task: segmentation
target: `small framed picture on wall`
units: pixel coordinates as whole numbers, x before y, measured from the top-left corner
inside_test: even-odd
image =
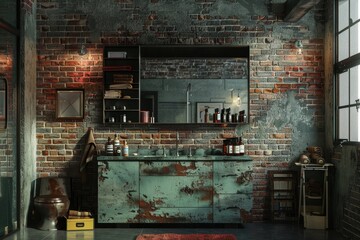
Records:
[[[56,119],[59,120],[82,120],[84,117],[84,89],[57,89],[56,92]]]

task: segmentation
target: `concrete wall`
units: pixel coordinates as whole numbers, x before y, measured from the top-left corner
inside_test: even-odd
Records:
[[[20,221],[19,226],[22,227],[27,225],[29,207],[31,200],[31,192],[32,182],[36,177],[36,94],[36,71],[36,1],[23,1],[21,7],[21,31],[20,54],[19,91],[19,95],[18,99],[19,103],[19,138],[20,150],[19,154],[20,158],[19,162],[20,174],[20,207],[19,211],[20,215]]]
[[[36,113],[37,119],[37,161],[37,176],[64,175],[78,179],[75,186],[81,188],[79,173],[79,164],[85,140],[84,136],[88,127],[94,127],[97,147],[102,150],[108,136],[113,137],[114,133],[120,133],[121,141],[127,140],[131,149],[157,144],[162,144],[171,147],[175,144],[175,129],[170,128],[161,130],[110,128],[102,125],[102,50],[104,45],[171,44],[242,45],[250,45],[250,125],[239,126],[235,129],[185,130],[180,132],[183,146],[201,147],[206,146],[221,148],[222,140],[227,137],[242,135],[245,142],[246,153],[254,159],[254,199],[253,220],[259,222],[270,218],[267,170],[293,168],[298,156],[310,145],[325,146],[324,47],[324,4],[320,4],[296,23],[287,23],[268,13],[268,7],[265,0],[241,1],[129,1],[107,0],[101,1],[39,0],[37,7],[37,49],[38,53]],[[55,120],[55,89],[80,87],[85,89],[85,121],[61,122]],[[96,196],[91,192],[86,195],[87,203],[81,203],[84,208],[95,208]],[[80,57],[76,52],[84,42],[90,53],[84,57]],[[294,42],[298,39],[302,40],[304,46],[301,55],[294,46]]]

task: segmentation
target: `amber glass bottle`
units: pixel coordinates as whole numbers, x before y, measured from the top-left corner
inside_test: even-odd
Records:
[[[240,143],[239,138],[235,138],[233,139],[234,145],[234,155],[240,155]]]
[[[219,108],[216,108],[214,113],[213,116],[213,122],[216,123],[220,123],[221,119],[221,114],[219,112]]]
[[[245,147],[243,142],[242,141],[242,137],[239,137],[238,139],[239,141],[240,151],[239,155],[244,155],[245,153]]]

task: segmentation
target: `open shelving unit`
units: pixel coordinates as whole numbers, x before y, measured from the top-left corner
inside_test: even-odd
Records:
[[[139,46],[125,46],[121,47],[117,46],[111,47],[104,47],[104,62],[103,66],[104,78],[103,113],[103,123],[137,123],[139,122],[140,106],[140,55]]]
[[[297,206],[298,208],[297,199],[297,182],[298,174],[296,171],[284,170],[274,171],[268,171],[270,182],[271,204],[271,219],[273,222],[278,221],[295,221],[297,218]]]

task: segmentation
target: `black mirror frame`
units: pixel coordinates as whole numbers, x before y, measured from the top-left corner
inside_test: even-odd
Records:
[[[185,126],[189,125],[191,127],[197,126],[206,129],[215,127],[219,126],[223,128],[229,127],[233,127],[239,125],[245,125],[250,123],[250,46],[247,45],[243,46],[226,46],[188,45],[140,45],[141,54],[140,52],[141,58],[210,58],[247,58],[248,86],[247,90],[248,96],[248,101],[246,111],[246,116],[244,122],[234,123],[227,123],[223,124],[215,123],[211,124],[207,123],[149,123],[152,125],[164,126],[166,127],[170,125]]]

